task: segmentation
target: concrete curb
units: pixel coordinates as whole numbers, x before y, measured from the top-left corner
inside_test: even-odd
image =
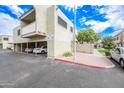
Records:
[[[112,68],[116,66],[112,64],[111,66],[104,66],[92,65],[81,63],[73,61],[61,59],[59,58],[55,58],[53,59],[58,61],[70,63],[79,65],[84,66],[95,68],[103,69],[108,68]]]

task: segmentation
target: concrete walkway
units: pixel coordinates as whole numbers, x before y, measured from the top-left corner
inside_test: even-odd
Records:
[[[73,61],[73,56],[71,57],[61,57],[55,58],[55,60],[64,61],[64,62],[68,62],[76,64],[90,66],[90,67],[105,68],[113,68],[115,65],[105,56],[104,56],[95,49],[94,50],[94,54],[79,53],[76,53],[76,59],[77,60]]]

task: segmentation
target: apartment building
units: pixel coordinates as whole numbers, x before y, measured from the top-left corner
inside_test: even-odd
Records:
[[[124,46],[124,31],[121,31],[121,32],[114,36],[116,45],[119,46]]]
[[[73,24],[63,13],[60,9],[55,6],[39,5],[34,5],[32,9],[31,9],[25,13],[20,17],[20,26],[16,27],[13,32],[14,52],[24,52],[25,48],[35,48],[40,47],[44,45],[47,45],[47,56],[50,57],[55,57],[60,56],[65,52],[69,51],[72,52],[72,48],[73,32]]]
[[[13,41],[12,36],[6,35],[0,35],[0,49],[13,49]]]

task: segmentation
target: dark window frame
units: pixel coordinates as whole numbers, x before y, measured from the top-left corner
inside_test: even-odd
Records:
[[[58,24],[65,28],[66,30],[67,28],[67,22],[63,20],[59,15],[58,17]]]
[[[4,37],[3,40],[8,41],[10,39],[8,37]]]
[[[17,35],[20,36],[20,28],[17,32]]]
[[[119,38],[120,37],[117,37],[117,41]]]
[[[74,30],[72,26],[70,28],[71,33],[72,32],[74,31]]]

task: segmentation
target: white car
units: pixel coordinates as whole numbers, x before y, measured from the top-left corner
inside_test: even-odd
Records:
[[[26,47],[25,52],[32,53],[33,52],[33,48],[27,48]]]
[[[35,48],[33,49],[33,53],[39,54],[37,53],[43,53],[41,54],[47,53],[47,46],[43,46],[40,48]]]
[[[118,47],[114,49],[113,49],[110,51],[111,57],[112,58],[118,62],[119,62],[122,68],[124,68],[124,47]]]

